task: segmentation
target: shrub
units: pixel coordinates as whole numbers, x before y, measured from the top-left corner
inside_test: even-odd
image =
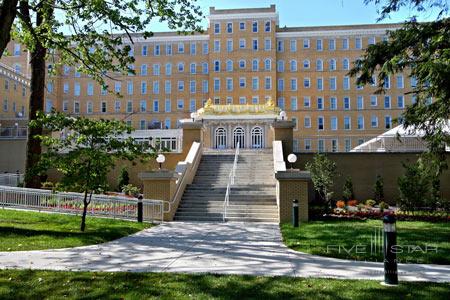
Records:
[[[347,203],[348,206],[357,206],[358,205],[358,201],[356,200],[349,200]]]
[[[352,199],[354,199],[355,196],[354,195],[352,179],[349,175],[346,179],[346,180],[343,187],[343,197],[344,201],[348,201]]]
[[[123,167],[120,172],[118,180],[118,187],[119,191],[122,190],[123,186],[125,186],[129,184],[129,174],[126,168],[124,167]]]
[[[344,208],[345,206],[345,202],[341,200],[336,202],[336,207],[339,208]]]
[[[398,185],[400,193],[399,199],[400,209],[407,211],[414,211],[420,208],[425,206],[430,184],[430,178],[427,173],[422,161],[419,161],[410,165],[404,164],[403,165],[405,169],[405,174],[398,178]]]
[[[375,184],[374,185],[374,200],[379,203],[385,200],[384,197],[384,185],[383,178],[379,175],[377,175]]]
[[[380,210],[381,209],[388,209],[389,207],[390,206],[386,203],[382,201],[382,202],[379,203]]]
[[[332,190],[337,167],[335,162],[329,159],[326,155],[322,154],[316,154],[312,161],[307,162],[305,168],[311,173],[311,177],[313,184],[314,188],[319,194],[323,201],[331,208],[331,199],[333,196]]]
[[[359,204],[357,205],[358,211],[359,211],[363,210],[365,207],[365,205],[363,204]]]
[[[45,181],[47,182],[43,182],[42,184],[42,188],[45,189],[53,189],[54,185],[53,182]]]
[[[369,200],[366,200],[365,204],[370,207],[373,207],[376,203],[376,201],[372,199],[367,199]]]
[[[129,184],[122,187],[122,191],[124,194],[136,197],[139,196],[140,192],[140,189],[138,187],[131,185],[133,184]]]

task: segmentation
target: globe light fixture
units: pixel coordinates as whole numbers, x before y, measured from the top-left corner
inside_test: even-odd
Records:
[[[156,160],[159,165],[159,168],[161,171],[162,165],[165,161],[165,156],[162,154],[158,154],[157,158],[156,159]]]
[[[197,117],[197,113],[196,112],[192,112],[190,115],[190,116],[192,120],[193,123]]]
[[[281,120],[285,120],[287,115],[285,111],[281,111],[280,114]]]
[[[293,154],[289,154],[287,160],[288,158],[288,161],[291,165],[291,169],[293,169],[293,164],[297,161],[297,157],[296,155],[292,153]]]

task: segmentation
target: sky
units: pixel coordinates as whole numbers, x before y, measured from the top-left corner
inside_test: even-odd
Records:
[[[217,9],[260,7],[268,7],[274,3],[279,14],[280,27],[289,26],[287,27],[307,26],[330,25],[372,24],[377,22],[377,8],[374,4],[364,5],[363,0],[197,0],[197,4],[201,7],[205,16],[209,15],[209,7],[213,6]],[[406,8],[390,16],[390,19],[383,20],[381,23],[390,23],[401,22],[417,13],[415,11]],[[169,31],[164,23],[154,22],[150,29],[155,32],[164,31]],[[418,21],[425,21],[434,19],[434,13],[420,13]],[[207,24],[207,20],[203,20],[203,27],[206,28]]]

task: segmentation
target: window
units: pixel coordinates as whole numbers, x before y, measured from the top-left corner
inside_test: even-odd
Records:
[[[317,100],[317,109],[319,110],[323,110],[324,108],[323,98],[322,97],[318,97]]]
[[[6,112],[9,110],[8,104],[8,100],[6,99],[4,99],[3,102],[3,111]]]
[[[142,119],[144,120],[140,120],[139,126],[140,130],[145,130],[146,128],[146,120]]]
[[[330,89],[331,90],[336,90],[337,83],[336,82],[336,77],[330,77],[329,81]]]
[[[350,110],[350,98],[348,97],[344,97],[344,110]]]
[[[330,71],[335,71],[336,69],[336,61],[335,59],[331,59],[329,62],[329,67]]]
[[[116,100],[115,103],[114,108],[115,112],[120,112],[121,108],[121,102],[120,100]]]
[[[259,90],[259,78],[257,77],[253,77],[252,80],[252,87],[253,91],[255,91]]]
[[[265,39],[264,42],[264,48],[266,51],[270,51],[271,49],[271,39]]]
[[[196,110],[196,100],[194,99],[190,99],[189,106],[189,111],[191,112],[195,112]]]
[[[147,76],[147,74],[148,68],[146,64],[142,64],[144,65],[141,65],[141,75],[143,76]]]
[[[227,52],[232,52],[233,50],[233,40],[229,39],[231,40],[227,40],[227,44],[226,42],[227,48]]]
[[[309,69],[310,67],[310,61],[308,60],[304,60],[303,63],[303,68],[305,69]]]
[[[356,38],[355,41],[355,48],[358,49],[362,49],[362,38]]]
[[[239,104],[243,105],[246,104],[246,98],[244,97],[239,97]]]
[[[375,95],[371,95],[370,98],[370,105],[373,106],[377,106],[377,96]]]
[[[178,43],[178,52],[179,54],[183,54],[184,52],[184,43]]]
[[[133,103],[132,101],[128,101],[127,104],[127,110],[126,108],[127,113],[132,113],[133,111]]]
[[[241,49],[245,49],[246,47],[246,40],[244,39],[240,39],[239,42],[239,48]]]
[[[147,82],[143,81],[141,83],[141,94],[143,95],[147,93]]]
[[[404,84],[403,75],[397,75],[396,80],[397,78],[397,87],[398,89],[402,89],[404,88]]]
[[[293,52],[297,52],[297,40],[290,40],[290,51]]]
[[[147,45],[143,45],[141,49],[141,55],[143,56],[147,56],[148,54],[148,47]]]
[[[227,105],[228,104],[232,104],[233,102],[233,101],[232,97],[227,97],[226,100]]]
[[[226,78],[226,90],[228,91],[232,91],[233,89],[233,79],[231,78]]]
[[[348,116],[344,116],[344,130],[350,130],[351,128],[351,118]]]
[[[165,71],[166,75],[170,76],[172,73],[172,65],[171,63],[167,63],[165,67]]]
[[[166,99],[165,102],[165,112],[171,112],[171,101],[170,99]]]
[[[270,32],[271,30],[271,23],[270,21],[266,21],[265,24],[265,32]]]
[[[220,52],[220,40],[214,40],[213,47],[213,51],[217,53]]]
[[[282,40],[277,40],[277,51],[279,52],[283,52],[284,50],[284,41]]]
[[[296,72],[297,70],[297,61],[295,60],[291,60],[290,63],[290,68],[291,72]]]
[[[345,90],[349,90],[350,88],[350,77],[346,76],[343,79],[343,89]]]
[[[128,95],[132,95],[134,91],[134,86],[133,81],[128,81],[127,84],[127,93]]]
[[[252,26],[252,31],[253,33],[257,33],[258,31],[258,23],[257,21],[253,21]]]
[[[171,94],[171,82],[170,80],[166,80],[165,82],[164,89],[166,94]]]
[[[272,59],[269,58],[265,59],[264,63],[264,67],[266,71],[271,71],[271,60]]]
[[[233,23],[229,22],[231,23],[227,23],[226,27],[227,33],[232,33],[233,31]]]
[[[332,51],[336,49],[336,46],[335,39],[329,39],[328,44],[328,49]]]
[[[310,47],[310,39],[303,39],[303,48],[305,49],[309,49]]]
[[[319,90],[323,90],[323,78],[317,78],[317,89]]]
[[[94,92],[94,87],[93,83],[89,82],[87,85],[87,95],[89,96],[93,96]]]
[[[165,125],[164,125],[166,129],[170,129],[171,127],[171,120],[170,118],[166,118],[165,121]]]
[[[389,96],[385,96],[384,99],[384,108],[386,109],[390,109],[391,107],[391,97]]]
[[[214,60],[214,70],[215,72],[219,72],[220,70],[220,61],[216,60],[215,62]]]
[[[153,102],[153,112],[159,112],[159,102],[156,98]]]
[[[321,59],[317,59],[319,60],[316,60],[316,71],[323,71],[323,61]]]
[[[257,96],[253,96],[252,99],[252,104],[258,104],[259,102],[259,97]]]
[[[252,71],[258,71],[259,67],[259,63],[258,59],[253,59],[252,62]]]
[[[278,60],[277,63],[277,72],[284,72],[284,61],[282,60]]]
[[[220,23],[214,23],[214,32],[215,34],[219,34],[220,32]]]
[[[153,67],[153,75],[156,76],[160,76],[161,71],[161,67],[160,64],[154,64]]]
[[[388,76],[384,78],[384,85],[383,85],[385,89],[390,89],[390,77]]]
[[[70,66],[64,65],[64,67],[63,71],[64,75],[69,75],[70,71]]]
[[[69,83],[65,82],[63,85],[63,92],[64,94],[68,94],[69,92],[70,86],[69,88]]]
[[[216,92],[220,91],[220,79],[218,78],[214,78],[214,91]]]
[[[349,59],[345,58],[343,60],[343,70],[349,70],[350,66]]]
[[[202,89],[203,93],[208,93],[209,89],[209,84],[208,80],[203,80],[202,83]]]
[[[309,139],[305,139],[304,141],[305,145],[305,149],[306,151],[310,151],[312,149],[311,144],[311,140]]]
[[[145,100],[141,100],[140,103],[140,112],[146,112],[147,110],[147,101]]]
[[[338,121],[337,117],[333,116],[332,118],[331,116],[330,123],[331,130],[336,131],[338,128]]]
[[[291,86],[291,91],[296,91],[298,90],[297,79],[298,78],[291,78],[290,82]]]
[[[311,106],[311,104],[310,97],[306,96],[303,98],[303,104],[305,108],[310,108]]]
[[[239,29],[241,30],[245,30],[246,29],[245,22],[240,22],[239,25]]]
[[[281,108],[283,111],[285,107],[285,99],[281,97],[279,98],[278,98],[277,102],[277,106]]]
[[[360,115],[358,115],[357,120],[357,129],[359,130],[363,130],[364,128],[364,116]]]
[[[241,88],[245,88],[246,86],[246,81],[245,77],[240,77],[239,80],[239,87]]]
[[[178,72],[184,72],[184,64],[185,63],[182,62],[178,63]]]
[[[80,112],[80,104],[77,100],[75,103],[74,101],[74,112],[75,114],[79,114]]]
[[[203,43],[202,51],[205,55],[209,53],[209,45],[206,41],[205,43]]]
[[[307,128],[311,128],[311,118],[308,116],[307,115],[304,119],[304,127]]]
[[[154,56],[160,56],[160,52],[161,52],[160,46],[159,44],[155,44],[154,49]]]
[[[173,52],[172,49],[172,44],[166,44],[166,55],[171,56]]]
[[[397,104],[398,108],[404,108],[404,96],[400,95],[401,96],[397,96]]]
[[[369,37],[368,40],[368,45],[375,45],[376,41],[376,38],[374,37]]]
[[[284,91],[284,79],[280,78],[278,80],[278,90],[280,91]]]
[[[294,124],[294,130],[298,130],[298,121],[296,117],[292,117],[291,120]],[[295,148],[298,148],[298,144],[297,147]]]
[[[371,127],[373,128],[377,128],[378,126],[378,117],[373,115],[371,117]]]
[[[304,78],[303,83],[304,88],[310,88],[310,78]]]
[[[348,50],[349,48],[349,40],[348,38],[344,38],[342,41],[342,49],[344,50]]]
[[[321,51],[323,50],[323,41],[321,39],[317,39],[316,42],[316,50]]]
[[[226,63],[226,71],[228,72],[232,72],[233,70],[233,61],[231,60],[227,60]]]
[[[330,100],[330,110],[337,110],[337,98],[335,97],[331,97]]]
[[[20,56],[21,50],[21,45],[19,44],[14,44],[14,56]]]
[[[320,116],[319,116],[317,120],[318,131],[319,130],[324,130],[324,117]]]
[[[160,88],[159,81],[153,81],[153,93],[155,94],[159,94],[160,90]]]
[[[179,110],[183,110],[184,108],[184,100],[182,99],[178,99],[177,102],[177,109]]]
[[[196,63],[191,63],[190,66],[190,73],[192,74],[196,74],[196,67],[197,67]]]
[[[297,97],[291,97],[291,111],[297,111],[298,109]]]
[[[411,76],[410,79],[410,83],[411,87],[415,88],[416,86],[417,88],[417,77],[413,76]]]
[[[80,96],[80,83],[76,82],[75,81],[74,88],[74,96]]]
[[[360,110],[364,109],[364,100],[363,96],[357,96],[357,109]]]
[[[258,50],[258,39],[253,39],[252,42],[252,46],[253,50]]]
[[[265,77],[265,89],[267,90],[271,90],[272,86],[272,78],[270,77]]]
[[[321,139],[319,139],[318,142],[318,152],[325,152],[325,140]]]
[[[64,100],[62,104],[62,108],[63,112],[67,112],[68,110],[68,101],[66,100]]]
[[[385,129],[391,129],[392,127],[392,120],[391,116],[385,116]]]
[[[179,82],[178,80],[178,91],[184,91],[184,81],[180,80]]]

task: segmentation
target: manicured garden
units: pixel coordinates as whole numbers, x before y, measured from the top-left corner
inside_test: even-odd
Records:
[[[290,224],[282,224],[281,228],[285,244],[295,250],[312,254],[338,258],[374,261],[383,261],[381,232],[382,220],[338,220],[313,221],[301,224],[297,229]],[[398,237],[397,244],[401,246],[402,252],[397,254],[400,263],[417,263],[450,264],[450,223],[444,222],[398,221],[397,226]],[[374,244],[375,233],[378,238]]]
[[[7,299],[177,299],[347,299],[370,299],[375,297],[379,299],[448,299],[450,284],[424,283],[402,283],[396,287],[386,287],[381,285],[376,281],[341,280],[325,279],[311,279],[280,277],[197,275],[158,273],[100,273],[78,272],[32,271],[0,270],[0,299]]]
[[[85,232],[80,232],[79,226],[80,220],[80,216],[53,214],[3,209],[0,209],[0,251],[38,250],[40,249],[61,248],[81,246],[102,243],[123,237],[149,227],[150,224],[91,217],[87,217],[87,226]]]

